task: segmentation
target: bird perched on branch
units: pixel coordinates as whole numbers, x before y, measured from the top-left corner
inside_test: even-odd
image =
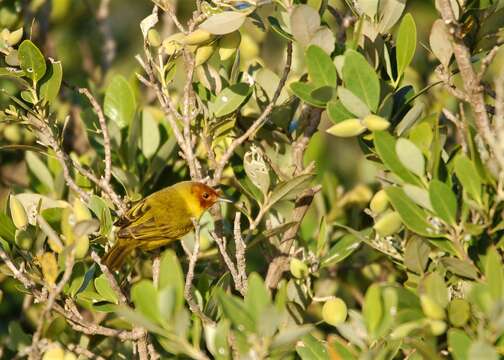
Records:
[[[112,271],[121,267],[127,255],[136,248],[147,251],[161,247],[179,239],[194,229],[193,220],[198,220],[204,212],[220,200],[224,201],[214,189],[202,183],[190,181],[183,181],[154,193],[135,204],[124,217],[114,224],[120,228],[117,232],[117,240],[115,244],[104,257],[104,262]]]

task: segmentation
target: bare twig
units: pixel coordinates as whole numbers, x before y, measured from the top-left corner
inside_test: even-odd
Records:
[[[39,139],[46,145],[54,151],[56,158],[62,167],[63,175],[66,183],[70,189],[77,193],[81,200],[87,203],[90,199],[90,195],[85,191],[77,185],[71,174],[69,163],[71,162],[69,157],[61,148],[48,124],[41,120],[37,119],[33,117],[30,117],[32,124],[38,131]]]
[[[236,250],[236,262],[237,274],[240,279],[240,285],[241,289],[240,292],[245,293],[247,292],[247,282],[248,280],[246,270],[246,259],[245,255],[246,245],[243,239],[241,232],[240,220],[241,218],[241,212],[237,211],[235,214],[234,227],[234,235]]]
[[[152,268],[153,282],[155,287],[159,287],[160,266],[160,256],[159,252],[154,256]]]
[[[21,271],[16,267],[10,258],[6,253],[0,245],[0,257],[7,266],[12,273],[14,278],[22,283],[25,288],[29,290],[35,287],[35,283],[30,279]]]
[[[485,104],[484,94],[484,90],[480,83],[481,73],[477,74],[472,66],[471,59],[471,54],[458,30],[459,28],[452,10],[450,0],[439,0],[439,6],[442,17],[448,27],[455,57],[464,86],[464,91],[468,98],[467,100],[471,106],[474,113],[476,127],[479,134],[493,152],[499,164],[500,170],[504,169],[504,155],[500,150],[491,128]],[[490,61],[494,54],[489,54],[486,61]],[[482,70],[486,70],[485,59],[482,65]],[[491,53],[495,50],[492,49]]]
[[[481,62],[480,68],[477,74],[477,80],[480,84],[488,67],[494,59],[500,47],[498,46],[494,46],[487,54],[483,59]]]
[[[190,105],[194,103],[193,98],[192,81],[195,68],[195,60],[193,55],[186,49],[184,51],[184,56],[187,74],[186,82],[183,91],[183,106],[182,110],[183,122],[183,132],[185,143],[185,153],[186,161],[189,167],[191,178],[197,180],[201,179],[200,165],[194,153],[191,130],[191,123],[193,118]]]
[[[102,53],[103,57],[102,66],[103,72],[106,72],[109,68],[115,57],[116,53],[116,43],[111,30],[109,15],[110,4],[110,0],[101,0],[99,7],[96,14],[96,20],[98,24],[99,29],[103,37],[102,49]]]
[[[300,226],[302,220],[307,212],[316,193],[321,190],[321,186],[319,185],[306,190],[297,198],[292,220],[297,224],[287,230],[284,234],[281,241],[280,250],[281,254],[275,258],[269,266],[265,282],[268,287],[272,288],[276,288],[284,272],[287,271],[289,263],[289,254]]]
[[[456,133],[457,143],[460,144],[464,153],[467,153],[467,144],[465,138],[464,126],[464,122],[458,119],[457,116],[447,109],[443,109],[442,111],[446,118],[454,124]]]
[[[184,295],[187,302],[191,311],[197,316],[205,323],[209,323],[214,324],[214,322],[204,314],[198,305],[195,301],[193,297],[192,290],[192,284],[194,277],[194,272],[198,257],[200,245],[200,225],[197,219],[192,219],[194,227],[194,244],[193,248],[192,253],[188,253],[190,252],[184,248],[189,259],[189,264],[185,280]]]
[[[105,170],[103,178],[103,181],[109,183],[111,179],[112,160],[111,153],[111,146],[110,137],[106,121],[105,116],[101,107],[95,98],[90,92],[87,88],[77,88],[78,92],[86,97],[91,105],[98,118],[99,123],[104,142],[105,164]],[[103,0],[101,4],[108,2],[108,0]]]
[[[105,264],[103,264],[100,258],[96,252],[92,251],[91,256],[93,260],[100,268],[102,272],[106,277],[113,291],[115,292],[120,304],[125,305],[127,305],[127,299],[115,279],[114,275],[113,275]]]
[[[220,182],[224,169],[238,146],[251,137],[265,124],[274,108],[284,86],[291,69],[292,57],[292,44],[290,41],[287,45],[287,54],[286,61],[282,75],[276,90],[270,102],[259,117],[254,122],[247,130],[244,134],[234,140],[220,159],[213,177],[212,184],[214,186]]]
[[[75,258],[74,253],[75,252],[73,247],[71,247],[69,252],[66,256],[65,266],[65,270],[62,277],[56,286],[49,290],[49,295],[43,312],[40,320],[39,320],[37,328],[32,338],[31,351],[29,357],[31,359],[38,359],[39,355],[39,343],[42,333],[43,327],[54,305],[57,298],[63,289],[63,288],[70,279],[72,272]]]

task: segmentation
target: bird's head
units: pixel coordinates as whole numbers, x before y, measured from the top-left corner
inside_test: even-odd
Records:
[[[176,185],[179,191],[187,201],[187,205],[190,211],[195,218],[199,218],[206,210],[213,206],[216,202],[221,201],[227,201],[220,197],[218,192],[214,189],[205,184],[198,182],[183,182]]]

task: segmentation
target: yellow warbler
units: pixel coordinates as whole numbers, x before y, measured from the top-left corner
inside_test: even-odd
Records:
[[[205,211],[220,200],[227,201],[220,198],[216,191],[203,183],[188,181],[178,183],[154,193],[135,204],[128,212],[125,217],[117,221],[115,225],[119,227],[116,243],[105,256],[104,263],[112,270],[118,269],[123,263],[127,255],[136,248],[148,251],[158,248],[176,240],[193,230],[193,219],[198,220]]]

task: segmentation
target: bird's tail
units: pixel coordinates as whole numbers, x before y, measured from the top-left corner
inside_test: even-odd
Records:
[[[120,269],[128,255],[135,247],[122,241],[119,239],[115,245],[109,250],[107,254],[106,253],[103,259],[102,259],[104,264],[112,271]]]

